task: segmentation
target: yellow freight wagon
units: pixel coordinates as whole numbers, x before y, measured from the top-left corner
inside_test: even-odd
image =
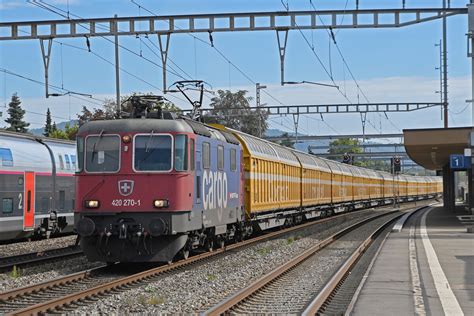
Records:
[[[395,188],[395,184],[393,175],[383,172],[385,173],[381,173],[381,174],[383,178],[383,197],[386,199],[392,199],[394,196]]]
[[[351,169],[353,176],[353,193],[354,201],[367,200],[369,199],[370,191],[369,187],[370,181],[369,176],[368,178],[367,170],[359,167],[352,166]]]
[[[295,155],[288,148],[254,137],[250,135],[229,129],[240,141],[243,146],[245,191],[245,205],[247,213],[250,215],[278,210],[297,209],[301,208],[301,166]]]
[[[332,187],[332,203],[334,204],[344,202],[352,199],[352,197],[348,197],[346,193],[348,184],[352,188],[352,175],[346,168],[342,169],[342,164],[329,160],[325,160],[331,170],[332,175],[331,179]]]
[[[369,180],[370,182],[369,186],[370,190],[370,199],[379,199],[383,198],[383,180],[384,180],[380,172],[377,172],[373,170],[365,169],[368,175]]]
[[[301,194],[302,206],[305,207],[331,203],[331,172],[328,166],[324,160],[319,159],[313,155],[312,155],[297,151],[293,152],[301,164]]]

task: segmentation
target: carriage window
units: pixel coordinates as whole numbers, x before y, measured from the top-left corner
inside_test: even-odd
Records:
[[[187,144],[187,136],[185,135],[176,135],[175,138],[175,170],[180,171],[186,171],[188,168],[187,163],[188,165]]]
[[[58,159],[60,167],[60,169],[64,169],[64,162],[61,154],[58,154]]]
[[[230,148],[230,165],[231,171],[235,171],[237,170],[236,157],[236,149],[232,148],[231,150]]]
[[[169,135],[161,135],[151,134],[149,135],[140,135],[135,137],[134,162],[134,169],[137,171],[171,171],[172,167],[172,137]]]
[[[84,156],[84,138],[82,137],[77,137],[77,154],[78,160],[77,171],[80,172],[83,170]]]
[[[13,159],[12,154],[10,149],[6,148],[0,148],[0,157],[1,165],[4,166],[13,166]]]
[[[195,170],[195,146],[194,139],[190,139],[190,164],[191,164],[190,168],[191,170]]]
[[[12,213],[13,211],[13,199],[11,198],[3,198],[2,212],[5,213]]]
[[[71,169],[70,158],[69,160],[69,155],[65,154],[66,169],[70,170]]]
[[[210,167],[210,144],[206,142],[203,142],[202,147],[202,154],[203,168],[205,169],[209,169]]]
[[[72,169],[75,170],[76,168],[76,156],[74,155],[70,155],[71,165]]]
[[[217,149],[218,157],[218,168],[219,170],[223,170],[224,168],[224,147],[220,145],[219,145]]]
[[[105,136],[89,136],[86,141],[86,154],[85,152],[86,160],[85,169],[89,172],[116,172],[119,170],[120,146],[120,137],[115,135],[107,135]]]

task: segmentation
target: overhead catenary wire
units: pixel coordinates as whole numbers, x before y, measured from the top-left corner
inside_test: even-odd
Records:
[[[97,101],[104,102],[104,100],[98,99],[93,97],[89,98],[82,97],[74,94],[75,92],[72,91],[52,84],[48,84],[49,87],[54,90],[60,92],[69,93],[75,98],[97,105],[101,105],[101,103],[94,102],[89,99],[91,99]],[[3,72],[9,75],[18,77],[31,82],[45,86],[45,82],[34,79],[17,73],[4,68],[0,68],[0,72]]]
[[[79,16],[69,12],[67,16],[58,11],[66,12],[65,11],[55,6],[50,4],[43,1],[30,1],[28,2],[40,8],[45,9],[51,12],[61,16],[64,18],[69,19],[69,15],[78,18],[83,18]],[[122,49],[136,56],[141,58],[154,65],[162,69],[162,66],[147,58],[135,52],[122,44],[117,45]],[[120,70],[141,81],[145,83],[162,92],[162,89],[142,79],[121,67],[119,67]],[[89,38],[86,38],[88,44],[87,46],[88,48],[84,50],[94,54],[96,56],[110,64],[115,66],[115,64],[103,57],[95,53],[91,50]],[[179,74],[170,70],[166,71],[182,79],[186,79]],[[171,95],[170,97],[177,99],[183,102],[187,102],[182,98]],[[100,37],[112,43],[113,41],[103,36]],[[73,45],[62,43],[68,46],[73,47]],[[106,29],[98,25],[97,28]],[[80,25],[83,28],[87,29],[87,27]],[[54,10],[48,7],[51,6]]]
[[[66,14],[60,12],[66,12],[59,8],[44,1],[30,1],[30,3],[40,8],[45,9],[62,17],[66,19],[69,19]],[[117,44],[120,48],[136,56],[143,59],[161,69],[163,69],[163,66],[144,56],[142,56],[138,53],[127,47],[121,44]],[[182,76],[178,73],[174,71],[167,70],[167,72],[181,79],[186,80],[186,78]],[[105,36],[98,36],[105,40],[115,45],[114,41],[110,39]],[[75,17],[79,19],[83,19],[83,17],[70,13],[70,15]],[[108,28],[98,25],[97,28],[106,30]],[[87,30],[89,29],[85,26],[79,23],[79,26]]]
[[[254,80],[246,73],[239,67],[228,58],[221,50],[216,47],[215,43],[212,44],[192,34],[188,33],[186,34],[191,37],[196,41],[198,41],[212,48],[229,64],[235,69],[245,78],[254,85],[258,82]],[[136,1],[135,0],[131,0],[131,4],[132,3],[136,5],[140,5],[143,10],[154,16],[158,16],[158,14],[148,9]],[[262,89],[262,92],[273,100],[282,105],[286,105],[276,98],[267,91]],[[173,26],[177,29],[180,29],[177,25]]]

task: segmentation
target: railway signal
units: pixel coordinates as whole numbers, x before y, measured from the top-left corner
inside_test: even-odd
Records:
[[[391,169],[393,174],[395,174],[401,172],[401,158],[398,156],[391,158]]]
[[[347,164],[351,164],[351,157],[348,153],[344,153],[343,158],[343,163]]]

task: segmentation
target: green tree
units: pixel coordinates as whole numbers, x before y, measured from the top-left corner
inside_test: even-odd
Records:
[[[25,133],[29,130],[27,128],[30,124],[25,122],[23,119],[25,112],[20,106],[21,102],[19,97],[18,97],[17,93],[14,93],[11,98],[9,105],[8,111],[9,117],[4,121],[11,125],[6,130],[18,132]]]
[[[48,107],[46,115],[46,121],[43,134],[45,137],[49,137],[53,130],[52,129],[52,122],[50,109]]]
[[[351,154],[356,153],[362,153],[363,151],[359,141],[357,139],[347,138],[340,138],[330,142],[329,146],[328,153],[333,154],[340,154],[341,156],[345,153]]]
[[[246,97],[247,90],[240,90],[234,93],[229,90],[217,90],[217,96],[212,98],[210,105],[213,109],[210,114],[203,117],[204,122],[221,124],[233,129],[239,130],[252,135],[257,136],[263,135],[268,127],[267,121],[268,113],[264,111],[251,110],[249,102],[252,100],[252,97]]]
[[[71,126],[70,123],[66,123],[64,131],[57,128],[50,133],[49,137],[60,139],[76,140],[76,136],[79,126],[75,124]]]
[[[286,132],[281,135],[282,139],[279,143],[280,145],[285,146],[290,148],[294,148],[295,141],[292,140],[287,132]]]

